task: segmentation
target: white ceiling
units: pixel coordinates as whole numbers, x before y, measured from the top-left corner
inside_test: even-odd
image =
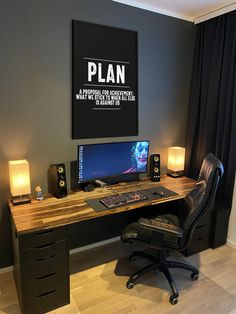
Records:
[[[144,9],[163,14],[194,22],[197,23],[215,16],[223,14],[236,9],[236,2],[231,0],[112,0],[114,1],[133,6]]]

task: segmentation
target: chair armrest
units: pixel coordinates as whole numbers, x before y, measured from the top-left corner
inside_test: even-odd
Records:
[[[169,222],[165,219],[158,218],[152,219],[140,218],[138,222],[141,226],[150,230],[156,231],[161,233],[164,234],[169,234],[176,236],[180,238],[183,236],[183,230],[177,226],[174,225]]]

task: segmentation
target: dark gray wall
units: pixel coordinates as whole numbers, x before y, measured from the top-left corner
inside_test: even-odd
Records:
[[[110,141],[111,139],[71,140],[71,20],[76,19],[138,31],[139,79],[139,137],[125,138],[117,138],[115,140],[140,139],[151,139],[151,152],[159,152],[162,156],[162,167],[165,171],[167,147],[174,145],[184,145],[188,97],[190,84],[195,32],[192,23],[138,9],[106,0],[0,0],[0,107],[0,195],[1,199],[0,208],[0,267],[11,265],[11,252],[8,209],[7,200],[9,196],[8,161],[26,158],[30,163],[32,191],[36,185],[42,185],[43,191],[47,191],[47,184],[46,175],[48,167],[51,163],[65,162],[69,177],[69,161],[76,159],[76,144],[81,143]]]

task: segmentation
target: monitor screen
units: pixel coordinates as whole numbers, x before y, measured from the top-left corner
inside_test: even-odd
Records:
[[[145,140],[145,141],[120,142],[112,143],[98,144],[78,145],[78,172],[79,182],[83,182],[106,178],[106,177],[117,176],[124,174],[133,173],[143,173],[147,172],[148,159],[149,149],[149,141]]]

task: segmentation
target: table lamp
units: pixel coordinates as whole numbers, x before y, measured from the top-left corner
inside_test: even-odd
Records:
[[[30,182],[29,169],[29,164],[27,160],[17,160],[15,161],[9,161],[9,166],[10,184],[10,188],[12,196],[12,201],[13,205],[18,205],[27,203],[31,202],[29,195],[31,192]]]
[[[181,175],[183,174],[179,172],[184,170],[185,154],[185,148],[179,147],[169,147],[168,150],[168,160],[167,169],[171,170],[173,172],[167,173],[167,174],[172,177],[175,178],[183,176]]]

